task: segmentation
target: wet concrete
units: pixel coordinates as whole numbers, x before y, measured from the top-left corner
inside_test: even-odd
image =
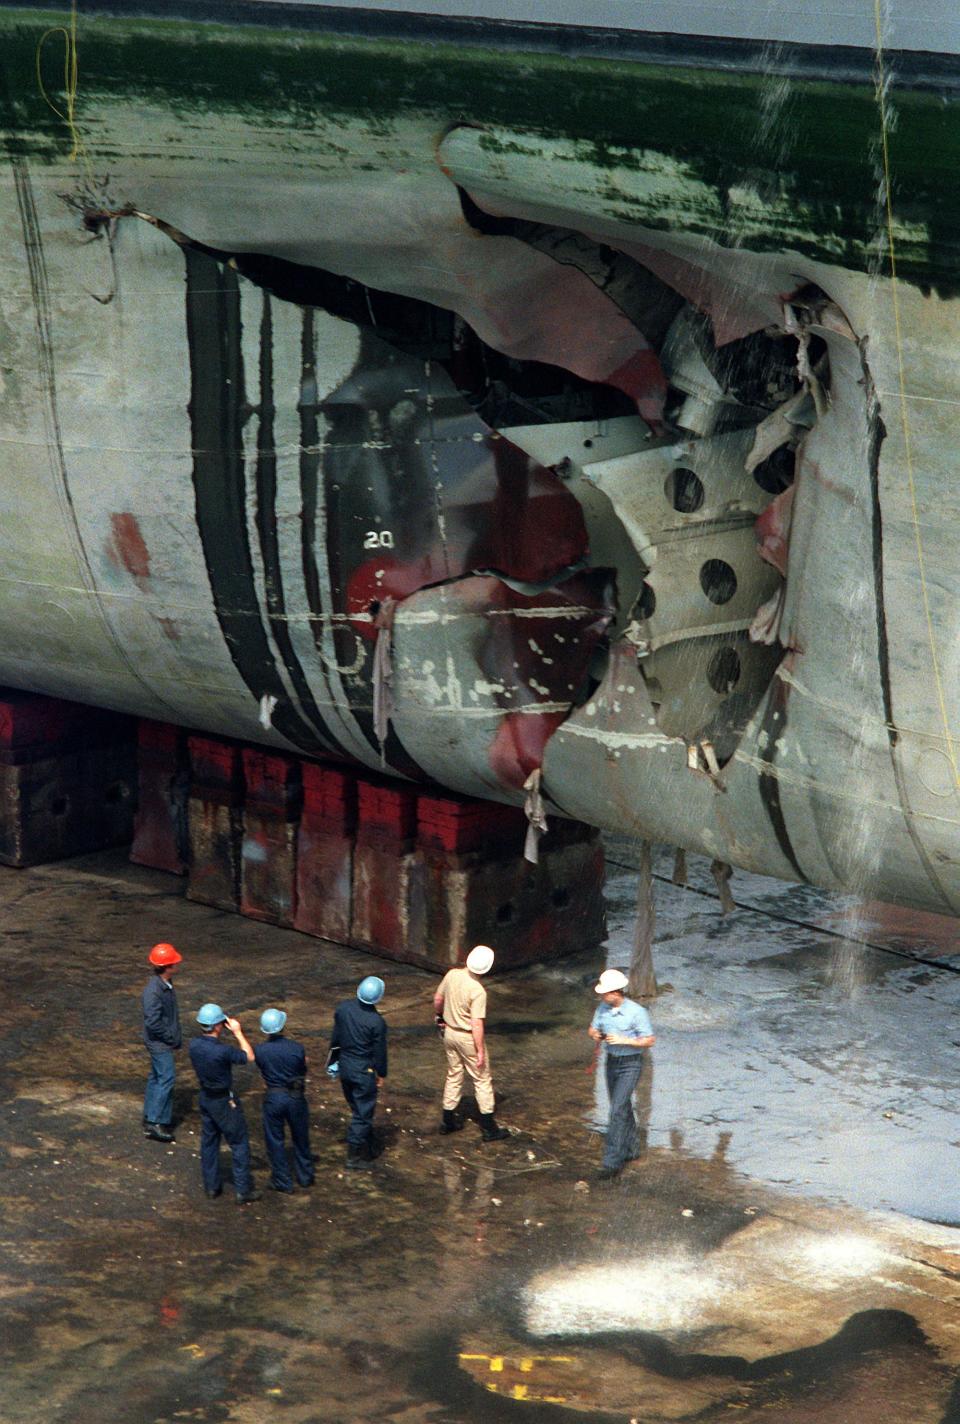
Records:
[[[215,998],[253,1030],[261,1007],[280,1003],[319,1067],[333,1007],[371,966],[370,957],[185,902],[179,882],[108,854],[0,877],[4,1000],[2,1301],[3,1419],[25,1424],[133,1424],[172,1420],[345,1424],[378,1419],[424,1424],[479,1420],[777,1420],[779,1424],[960,1420],[960,1231],[918,1219],[955,1220],[950,1080],[958,975],[837,939],[826,919],[841,909],[764,881],[734,883],[756,905],[721,921],[707,896],[658,885],[658,975],[673,986],[651,1008],[658,1035],[647,1155],[606,1189],[593,1179],[601,1144],[587,1123],[595,1097],[587,1036],[596,962],[574,959],[490,980],[491,1059],[510,1141],[483,1147],[475,1123],[450,1140],[436,1135],[443,1057],[431,1025],[434,976],[404,965],[384,968],[393,1059],[379,1117],[389,1140],[383,1163],[372,1175],[343,1172],[345,1109],[339,1089],[315,1071],[309,1089],[318,1178],[315,1189],[237,1209],[230,1195],[209,1203],[200,1192],[195,1091],[185,1054],[179,1057],[176,1144],[168,1149],[139,1135],[146,1056],[139,1042],[138,1001],[146,947],[170,938],[187,957],[177,983],[184,1017]],[[611,962],[626,956],[634,879],[628,870],[611,875]],[[259,1132],[259,1082],[255,1070],[240,1073],[260,1186],[267,1183]]]

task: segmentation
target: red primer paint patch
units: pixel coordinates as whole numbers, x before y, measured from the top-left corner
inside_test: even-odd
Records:
[[[150,577],[150,556],[135,515],[128,512],[111,514],[111,525],[112,537],[108,549],[108,554],[118,565],[123,567],[141,586]]]
[[[174,642],[179,642],[182,636],[181,632],[177,624],[171,619],[167,617],[162,617],[157,620],[161,629],[167,638]]]
[[[759,556],[775,568],[786,579],[793,500],[796,486],[792,485],[780,494],[761,512],[756,521],[755,528],[758,545],[757,551]]]
[[[534,769],[542,765],[547,742],[568,715],[568,710],[560,712],[530,713],[508,713],[500,723],[489,750],[490,765],[502,785],[515,789],[521,789],[526,778]]]
[[[606,383],[620,390],[634,400],[642,417],[653,427],[659,427],[662,421],[664,402],[667,390],[667,381],[657,354],[650,348],[638,350],[625,362],[606,377]]]

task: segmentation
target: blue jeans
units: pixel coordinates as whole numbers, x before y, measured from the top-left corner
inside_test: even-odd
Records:
[[[309,1144],[309,1116],[306,1101],[302,1093],[292,1094],[284,1090],[268,1090],[263,1101],[263,1128],[266,1151],[271,1165],[271,1180],[278,1188],[287,1189],[293,1186],[286,1153],[284,1133],[285,1124],[289,1124],[293,1147],[294,1166],[298,1183],[304,1187],[314,1181],[314,1167]]]
[[[172,1103],[175,1072],[173,1051],[169,1048],[157,1046],[148,1046],[151,1062],[151,1067],[147,1082],[144,1103],[144,1117],[147,1122],[156,1123],[168,1128],[172,1122]]]
[[[632,1103],[632,1096],[639,1082],[643,1066],[643,1054],[638,1052],[616,1057],[608,1051],[606,1057],[606,1079],[610,1106],[602,1164],[604,1168],[618,1169],[639,1153],[639,1138]]]
[[[218,1191],[222,1185],[220,1162],[220,1145],[221,1137],[227,1142],[231,1150],[234,1187],[238,1196],[247,1195],[252,1189],[249,1142],[246,1122],[242,1108],[236,1101],[225,1097],[208,1097],[201,1089],[200,1100],[201,1124],[201,1168],[204,1187],[208,1191]]]

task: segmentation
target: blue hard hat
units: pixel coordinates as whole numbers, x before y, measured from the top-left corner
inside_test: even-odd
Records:
[[[260,1030],[267,1034],[275,1034],[281,1032],[288,1018],[284,1011],[274,1008],[268,1008],[262,1014],[260,1020]]]
[[[380,978],[370,974],[362,980],[357,989],[357,996],[360,1001],[369,1005],[374,1005],[382,998],[385,992],[385,982]]]
[[[206,1003],[201,1007],[196,1016],[196,1020],[203,1028],[210,1028],[226,1021],[227,1016],[220,1006],[214,1003]]]

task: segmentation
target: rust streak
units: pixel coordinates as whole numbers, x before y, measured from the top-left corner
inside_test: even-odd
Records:
[[[118,566],[122,566],[142,588],[150,575],[150,556],[135,515],[127,512],[111,514],[111,538],[107,550],[110,557]]]

